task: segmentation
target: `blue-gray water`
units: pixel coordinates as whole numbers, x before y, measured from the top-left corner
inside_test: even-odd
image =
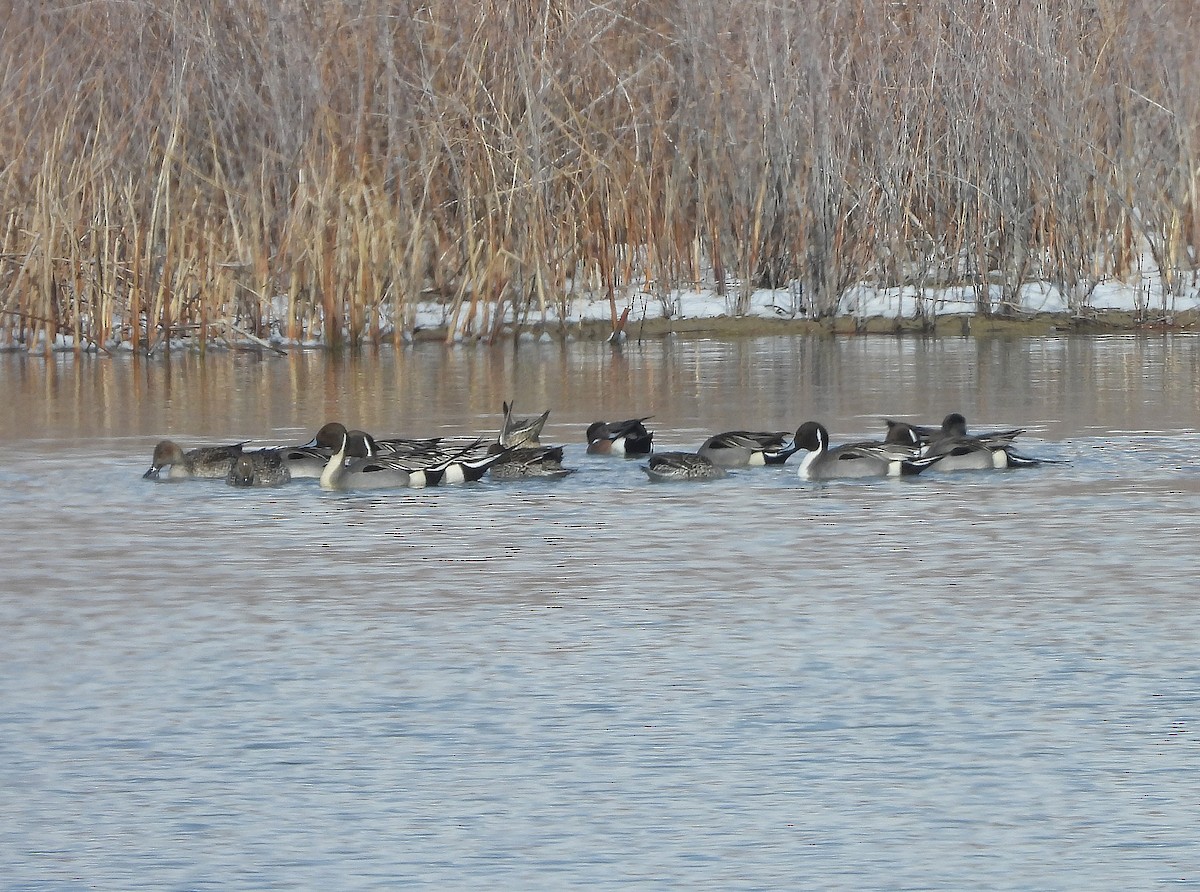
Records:
[[[4,889],[244,889],[287,888],[1135,889],[1200,887],[1200,735],[1198,338],[1088,340],[767,339],[627,345],[523,345],[521,351],[430,346],[358,359],[214,357],[159,360],[0,357],[0,535],[0,875]],[[575,475],[559,483],[500,483],[375,494],[326,494],[309,481],[251,493],[211,481],[143,482],[154,442],[300,441],[332,417],[388,434],[494,432],[502,399],[516,398],[522,414],[552,409],[544,441],[565,443]],[[883,414],[933,422],[958,409],[977,427],[1029,426],[1023,452],[1070,462],[1021,471],[926,474],[916,480],[807,484],[791,468],[746,470],[710,484],[650,485],[636,462],[585,456],[581,438],[588,421],[651,414],[660,446],[694,448],[708,431],[738,427],[792,429],[808,417],[826,422],[837,440],[880,434]]]

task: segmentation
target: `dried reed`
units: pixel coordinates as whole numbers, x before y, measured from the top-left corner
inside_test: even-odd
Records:
[[[801,282],[805,313],[832,316],[851,283],[974,285],[980,313],[1011,312],[1019,286],[1033,278],[1056,282],[1081,313],[1099,282],[1132,274],[1143,247],[1154,256],[1168,297],[1194,281],[1200,217],[1200,60],[1190,43],[1200,14],[1189,0],[1066,0],[1053,4],[895,0],[801,0],[794,2],[635,0],[603,6],[581,0],[413,4],[381,0],[76,3],[10,3],[0,35],[0,342],[47,350],[64,335],[79,349],[124,342],[139,350],[169,349],[181,335],[202,346],[232,330],[328,345],[401,342],[411,333],[417,300],[441,300],[452,337],[497,338],[512,322],[553,326],[581,292],[604,296],[617,328],[630,290],[647,290],[669,306],[673,287],[709,282],[743,313],[751,288]]]

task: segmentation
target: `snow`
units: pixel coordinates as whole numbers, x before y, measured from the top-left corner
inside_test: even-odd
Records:
[[[1127,280],[1101,279],[1073,300],[1056,284],[1044,281],[1027,282],[1016,289],[1012,308],[1019,314],[1097,315],[1106,311],[1143,313],[1168,317],[1179,312],[1200,310],[1200,277],[1195,271],[1175,276],[1176,286],[1171,292],[1148,251],[1142,255],[1137,271]],[[809,309],[799,281],[778,289],[747,289],[737,282],[727,282],[722,292],[710,283],[697,287],[673,289],[625,288],[616,297],[616,314],[628,308],[630,322],[659,319],[713,319],[734,316],[765,319],[807,319]],[[893,319],[976,314],[981,299],[997,308],[1004,297],[1002,286],[993,284],[934,287],[905,286],[887,287],[864,282],[850,286],[840,297],[837,315],[858,319],[883,318]],[[517,337],[546,341],[554,338],[546,331],[534,334],[525,326],[612,322],[613,308],[607,296],[577,291],[560,303],[549,303],[543,312],[535,307],[523,315]],[[452,302],[424,301],[408,307],[403,342],[411,342],[413,331],[445,328],[455,315]],[[319,333],[297,344],[281,335],[276,321],[270,347],[322,347]],[[49,347],[53,353],[75,350],[74,338],[60,332]],[[268,310],[280,321],[288,316],[286,297],[279,296]],[[40,333],[34,342],[19,347],[34,353],[46,352],[45,333]],[[113,340],[103,346],[110,353],[130,351],[130,342]],[[169,350],[187,350],[195,346],[191,339],[172,338]],[[458,331],[451,338],[455,342],[475,339]],[[81,349],[93,352],[97,346],[86,340]],[[220,349],[220,340],[210,340],[213,349]],[[120,331],[119,319],[112,329]]]

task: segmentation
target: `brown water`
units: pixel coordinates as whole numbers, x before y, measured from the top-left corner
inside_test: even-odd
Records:
[[[522,344],[520,350],[429,345],[357,358],[223,356],[158,359],[0,356],[0,629],[0,875],[11,889],[617,887],[1018,889],[1200,887],[1200,846],[1194,835],[1200,660],[1197,542],[1200,538],[1200,338],[1086,340],[769,339],[628,344]],[[141,480],[155,440],[300,442],[331,418],[386,434],[494,433],[504,398],[525,413],[553,410],[544,441],[566,444],[575,475],[560,483],[502,483],[365,495],[324,493],[308,480],[278,490],[242,492],[211,481],[154,484]],[[922,475],[918,480],[807,484],[790,467],[742,471],[710,485],[649,485],[636,462],[587,457],[580,440],[590,420],[652,414],[659,447],[695,448],[707,432],[738,427],[792,428],[812,417],[841,440],[879,434],[881,415],[932,420],[959,409],[976,428],[1026,426],[1025,453],[1070,461],[1026,471]]]

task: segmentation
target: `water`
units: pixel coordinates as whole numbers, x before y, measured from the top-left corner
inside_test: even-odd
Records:
[[[521,350],[429,346],[359,358],[220,356],[158,360],[0,356],[0,531],[4,541],[0,596],[0,871],[5,889],[517,888],[1105,889],[1200,888],[1198,706],[1199,338],[1021,340],[768,339],[607,345],[522,345]],[[519,415],[553,409],[544,441],[568,444],[569,479],[367,494],[325,494],[308,480],[274,491],[238,491],[213,481],[143,482],[155,440],[300,442],[331,418],[390,434],[494,432],[502,400],[516,397]],[[635,462],[585,456],[581,437],[590,420],[652,414],[660,448],[695,448],[706,432],[737,427],[793,428],[808,417],[824,421],[836,440],[881,434],[880,416],[933,420],[960,409],[975,428],[1029,426],[1024,452],[1070,462],[1021,471],[925,475],[915,480],[806,484],[790,468],[746,470],[711,484],[650,485]]]

